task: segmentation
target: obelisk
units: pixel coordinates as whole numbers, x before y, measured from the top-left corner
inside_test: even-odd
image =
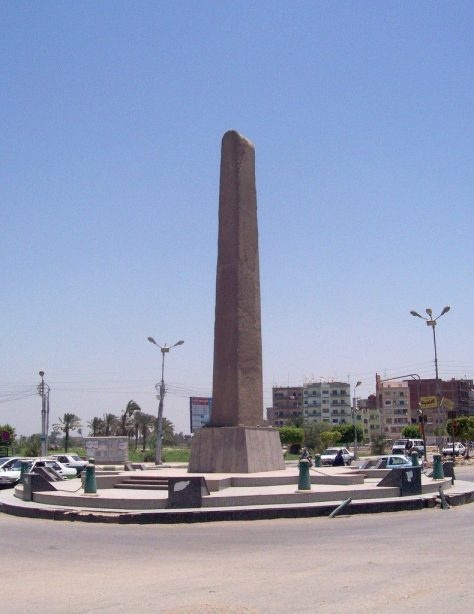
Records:
[[[209,426],[201,429],[193,436],[189,472],[253,472],[285,469],[278,432],[270,428],[262,427],[263,415],[262,349],[257,207],[255,173],[255,151],[252,143],[236,132],[228,131],[222,139],[220,177],[218,250],[216,281],[212,417]]]

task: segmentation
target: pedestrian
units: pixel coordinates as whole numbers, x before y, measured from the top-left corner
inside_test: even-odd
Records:
[[[336,455],[332,464],[332,466],[343,466],[345,465],[344,460],[342,449],[339,449]]]

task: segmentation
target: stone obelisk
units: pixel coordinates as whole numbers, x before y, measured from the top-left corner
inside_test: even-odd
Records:
[[[253,472],[285,469],[278,432],[272,428],[261,427],[263,419],[262,349],[257,211],[255,176],[255,152],[252,144],[235,131],[228,131],[222,140],[220,177],[219,224],[214,342],[213,393],[212,415],[210,425],[199,430],[193,437],[191,457],[189,467],[190,472]]]

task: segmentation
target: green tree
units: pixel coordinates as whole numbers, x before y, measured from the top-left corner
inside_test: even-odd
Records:
[[[17,448],[17,454],[21,456],[32,457],[41,455],[41,437],[38,433],[28,437],[21,436],[18,443]]]
[[[381,455],[385,454],[385,450],[386,440],[384,435],[382,434],[378,434],[380,435],[376,435],[372,438],[371,447],[371,453],[374,455]]]
[[[95,417],[86,424],[89,429],[89,435],[95,437],[104,434],[105,430],[105,425],[102,419],[98,417]]]
[[[293,426],[283,426],[278,429],[281,443],[288,445],[297,444],[301,445],[304,440],[304,430],[301,428]]]
[[[171,421],[164,417],[163,417],[162,421],[163,441],[163,445],[170,446],[175,445],[175,436],[174,425]]]
[[[337,431],[341,432],[341,437],[339,441],[341,443],[349,444],[355,441],[355,436],[354,426],[351,424],[337,424]],[[356,428],[358,441],[361,442],[363,441],[363,430],[358,424],[355,428]]]
[[[53,431],[58,432],[64,432],[64,447],[66,452],[68,451],[69,441],[70,432],[79,429],[81,426],[81,421],[79,417],[72,413],[65,413],[63,418],[58,418],[59,422],[53,425]]]
[[[103,415],[104,431],[104,436],[111,436],[115,434],[117,427],[119,423],[117,416],[111,413],[107,413]]]
[[[329,424],[321,422],[310,422],[303,427],[304,433],[304,445],[308,448],[320,453],[327,445],[325,438],[330,431],[331,433],[331,427]]]
[[[142,443],[142,451],[145,452],[147,440],[149,435],[156,426],[156,418],[152,415],[140,411],[134,413],[133,417],[137,425],[137,433],[141,435]]]
[[[419,438],[421,437],[419,425],[411,424],[406,426],[401,430],[401,434],[403,438]]]
[[[118,432],[119,435],[130,436],[133,431],[134,424],[133,421],[133,416],[134,412],[141,411],[141,409],[138,404],[134,401],[130,400],[121,415],[119,423]]]
[[[448,420],[446,425],[448,434],[454,439],[458,439],[465,443],[466,443],[474,439],[474,417],[461,416],[452,420]],[[466,457],[469,458],[469,445],[466,445]]]
[[[324,448],[330,447],[341,441],[342,434],[339,430],[332,429],[322,433],[322,440]]]

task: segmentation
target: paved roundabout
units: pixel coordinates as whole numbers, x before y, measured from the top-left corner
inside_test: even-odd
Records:
[[[24,500],[23,485],[13,489],[0,491],[0,511],[18,516],[64,520],[128,524],[135,523],[186,523],[231,520],[245,520],[328,516],[343,510],[344,514],[376,513],[388,511],[421,510],[439,505],[458,505],[474,501],[474,483],[448,478],[434,479],[425,473],[421,473],[421,493],[403,496],[399,485],[386,485],[389,470],[363,471],[355,467],[311,468],[309,489],[299,490],[299,471],[296,464],[288,464],[285,470],[255,474],[220,474],[196,475],[187,473],[187,467],[180,465],[169,465],[137,471],[96,470],[97,493],[85,493],[83,483],[78,479],[53,483],[53,490],[35,491],[29,500]],[[191,478],[204,478],[202,494],[197,503],[186,501],[170,504],[169,482],[173,480],[177,490],[187,488]]]

